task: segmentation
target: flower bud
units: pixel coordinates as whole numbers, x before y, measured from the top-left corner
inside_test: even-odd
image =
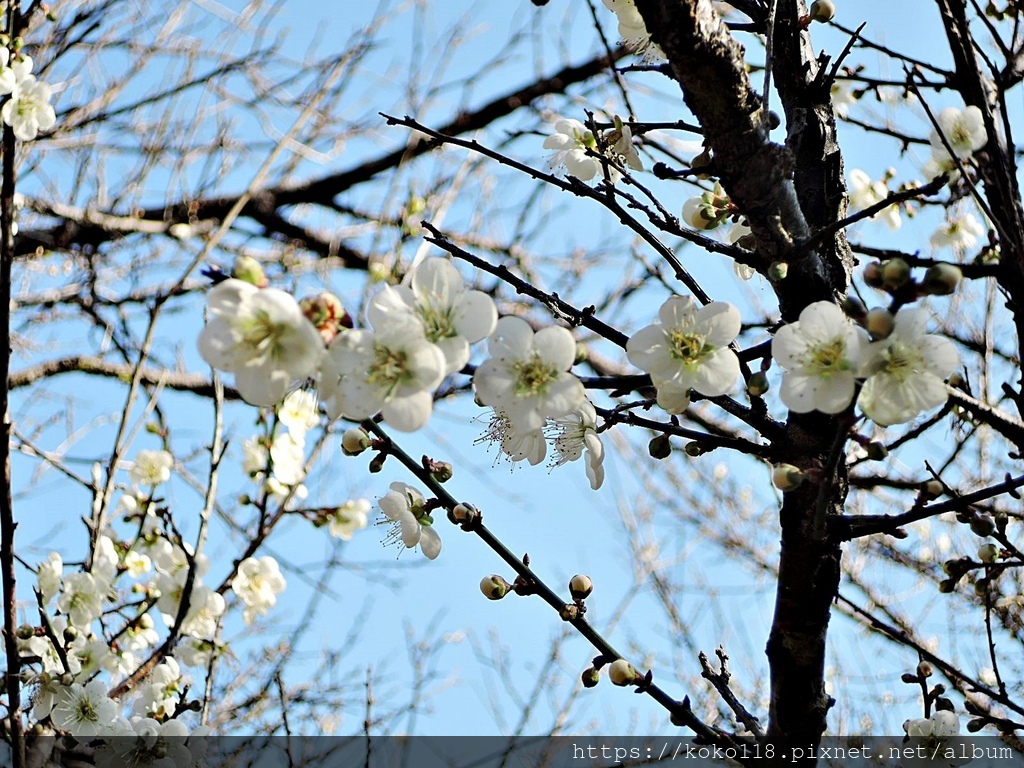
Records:
[[[259,288],[263,288],[267,286],[268,282],[261,264],[257,260],[250,256],[244,255],[240,255],[235,260],[232,270],[232,277],[254,285]]]
[[[943,494],[944,490],[943,484],[939,481],[934,479],[921,484],[918,496],[918,503],[925,503],[935,499]]]
[[[769,388],[769,384],[766,373],[759,371],[752,374],[747,384],[747,392],[752,396],[761,396],[767,392]]]
[[[368,471],[371,473],[378,473],[382,471],[387,455],[385,452],[380,452],[371,460],[368,466]]]
[[[875,288],[881,288],[882,284],[882,276],[881,263],[876,261],[870,263],[865,266],[863,274],[863,279],[866,285]]]
[[[511,588],[511,586],[505,579],[498,575],[493,574],[483,578],[480,583],[480,589],[484,596],[491,600],[499,600],[506,596]]]
[[[581,342],[577,342],[575,350],[574,365],[579,365],[586,361],[589,357],[589,349],[587,345]]]
[[[587,576],[578,574],[573,577],[569,583],[570,594],[574,600],[584,600],[593,592],[593,581]]]
[[[61,685],[69,687],[74,683],[74,675],[70,673],[65,673],[60,676],[60,681]]]
[[[932,665],[926,661],[921,661],[917,667],[917,675],[921,678],[926,678],[931,676],[934,672]]]
[[[996,529],[995,522],[991,515],[984,513],[973,516],[970,522],[970,527],[973,532],[979,536],[988,536],[995,532]]]
[[[979,547],[977,555],[979,560],[984,563],[992,563],[999,557],[999,550],[998,546],[990,542]]]
[[[778,261],[773,263],[769,266],[768,273],[769,279],[776,281],[781,281],[785,279],[788,273],[788,264],[785,262]]]
[[[343,327],[348,328],[353,327],[353,322],[338,297],[329,292],[323,292],[317,295],[304,298],[298,303],[304,315],[317,330],[326,344],[330,344]]]
[[[600,682],[600,671],[593,667],[589,667],[581,674],[581,681],[584,687],[589,688],[595,687]]]
[[[809,9],[809,16],[812,21],[823,23],[829,22],[834,18],[836,9],[832,0],[814,0]]]
[[[690,198],[685,202],[682,211],[682,219],[690,227],[700,230],[712,230],[719,226],[722,220],[711,203],[704,201],[703,197]]]
[[[463,524],[472,522],[480,517],[480,512],[474,505],[466,503],[458,503],[453,509],[453,516],[458,523]]]
[[[983,578],[977,580],[974,585],[974,590],[977,596],[985,596],[988,590],[990,583],[988,579]]]
[[[367,269],[368,276],[372,282],[386,282],[391,275],[391,271],[383,262],[374,260],[369,262]]]
[[[672,450],[669,435],[662,434],[655,437],[649,442],[648,450],[650,455],[655,459],[662,460],[666,458],[671,454]]]
[[[347,430],[343,433],[341,444],[343,452],[347,456],[357,456],[371,446],[371,440],[367,432],[359,427],[354,427]]]
[[[956,582],[953,578],[942,580],[939,584],[939,592],[945,594],[951,593],[955,590]]]
[[[30,625],[26,624],[18,627],[17,632],[17,637],[22,640],[27,640],[35,636],[35,628]]]
[[[865,320],[865,327],[873,339],[879,340],[887,338],[892,332],[895,324],[895,318],[887,309],[879,307],[871,310],[867,313]]]
[[[882,286],[888,291],[894,292],[906,285],[910,278],[911,269],[908,263],[901,258],[894,258],[886,261],[882,264],[881,270]]]
[[[939,296],[951,295],[956,291],[963,278],[962,271],[956,265],[945,263],[930,266],[924,275],[923,286],[926,293]]]
[[[690,168],[693,170],[698,170],[709,167],[713,159],[711,153],[706,147],[704,150],[693,158],[690,164]],[[707,174],[701,174],[697,177],[704,179],[708,178]]]
[[[573,621],[579,618],[581,614],[580,607],[575,604],[565,604],[560,611],[560,618],[564,621]]]
[[[862,322],[866,316],[867,310],[865,306],[858,297],[852,295],[848,295],[841,301],[841,308],[846,315],[857,322]]]
[[[684,445],[684,450],[687,455],[691,457],[698,457],[707,452],[707,448],[701,443],[697,441],[690,441]]]
[[[769,130],[773,130],[777,128],[781,125],[781,118],[778,113],[770,109],[767,114],[767,122]]]
[[[632,664],[623,659],[618,659],[609,666],[609,677],[614,685],[621,686],[626,686],[634,684],[639,681],[641,677]]]
[[[867,444],[865,448],[868,459],[875,461],[879,461],[883,460],[888,456],[889,452],[886,446],[882,443],[878,441],[872,441]]]
[[[452,478],[453,474],[453,468],[452,463],[440,461],[433,461],[430,468],[432,478],[438,483],[443,484]]]
[[[774,466],[772,472],[772,481],[776,488],[785,493],[792,491],[799,487],[802,483],[804,479],[804,473],[798,468],[790,464],[780,464]]]

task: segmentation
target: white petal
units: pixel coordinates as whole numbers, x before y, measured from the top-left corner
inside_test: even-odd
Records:
[[[521,318],[513,316],[505,316],[498,320],[494,331],[489,340],[489,351],[493,358],[504,360],[519,360],[526,356],[533,343],[533,331],[529,324]]]
[[[713,302],[698,310],[696,318],[704,332],[707,342],[717,347],[724,347],[734,341],[741,329],[741,315],[736,307],[726,302]]]
[[[657,394],[657,401],[658,405],[668,412],[674,414],[679,414],[685,411],[690,405],[689,394],[688,389],[683,389],[667,386],[658,387]]]
[[[740,374],[740,368],[739,361],[736,355],[731,349],[724,348],[717,350],[703,359],[692,373],[690,386],[699,393],[711,397],[725,394],[732,388]]]
[[[426,259],[413,271],[410,282],[412,290],[419,302],[435,309],[447,312],[464,291],[464,284],[462,276],[451,262],[444,258],[432,257]]]
[[[566,371],[571,367],[575,359],[576,351],[576,345],[571,333],[566,329],[559,326],[549,326],[536,333],[533,340],[533,347],[543,361],[551,365],[558,371]]]
[[[454,306],[451,319],[458,334],[466,338],[469,343],[475,343],[487,337],[494,331],[497,321],[497,311],[493,301],[490,296],[480,291],[467,291],[460,296]]]
[[[384,404],[381,410],[385,422],[396,430],[404,432],[413,432],[424,426],[431,416],[433,399],[430,392],[423,391],[402,397],[396,397]]]
[[[423,528],[419,543],[421,551],[428,559],[433,560],[437,558],[440,553],[442,546],[441,540],[437,532],[431,525]]]

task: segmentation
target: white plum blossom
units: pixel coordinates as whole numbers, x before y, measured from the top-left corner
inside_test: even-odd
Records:
[[[547,445],[543,429],[523,430],[516,429],[505,412],[498,409],[492,409],[492,414],[483,435],[474,443],[489,442],[497,443],[501,452],[513,463],[527,460],[533,466],[540,464],[546,456]]]
[[[59,553],[51,552],[46,560],[41,563],[38,568],[37,579],[38,587],[43,599],[44,605],[50,601],[60,590],[63,568],[63,562]]]
[[[334,339],[321,368],[319,386],[328,413],[333,419],[342,415],[359,420],[368,418],[380,412],[387,423],[397,430],[407,432],[418,430],[429,420],[433,405],[432,390],[438,386],[444,377],[447,364],[444,354],[438,346],[427,340],[422,323],[410,320],[406,315],[396,313],[393,320],[375,331],[353,330],[342,333]]]
[[[173,657],[167,656],[153,671],[146,679],[145,684],[138,687],[139,697],[134,704],[134,711],[140,715],[152,715],[158,717],[165,717],[173,713],[180,696],[183,685],[183,681],[179,664]]]
[[[837,81],[833,81],[830,91],[831,100],[834,112],[839,118],[846,118],[849,112],[849,108],[857,103],[857,99],[853,94],[852,88],[849,83]]]
[[[503,412],[518,432],[526,433],[543,428],[547,419],[568,415],[584,401],[584,390],[581,381],[569,371],[575,360],[576,345],[571,333],[560,326],[546,327],[535,333],[523,318],[508,316],[500,319],[489,341],[490,357],[481,364],[474,375],[473,384],[479,401]]]
[[[226,602],[222,595],[210,588],[203,585],[194,586],[189,601],[189,609],[181,628],[182,633],[200,639],[211,639],[216,632],[218,623],[226,608]]]
[[[142,450],[138,455],[129,472],[130,479],[137,486],[156,486],[166,482],[170,479],[172,469],[174,465],[174,458],[170,453],[164,450]]]
[[[785,371],[780,392],[783,403],[793,412],[804,413],[814,410],[834,414],[845,410],[853,400],[861,359],[868,340],[865,331],[852,323],[839,307],[831,302],[821,301],[810,304],[801,312],[798,321],[784,326],[777,331],[772,342],[772,356]]]
[[[432,524],[434,520],[424,511],[425,498],[418,490],[404,483],[396,481],[391,483],[389,491],[377,502],[385,517],[394,525],[388,537],[388,541],[401,541],[405,548],[414,548],[418,545],[426,557],[432,560],[437,558],[442,548],[440,537]]]
[[[636,7],[634,0],[602,0],[603,4],[616,15],[618,23],[618,34],[624,45],[640,56],[645,63],[651,63],[664,60],[666,58],[661,48],[653,42],[642,17]]]
[[[58,701],[61,694],[65,687],[60,682],[58,677],[46,672],[33,675],[29,683],[35,686],[31,696],[31,704],[33,717],[37,720],[42,720],[48,716]]]
[[[569,118],[557,120],[554,126],[555,133],[547,137],[542,145],[546,149],[556,150],[551,160],[552,165],[563,165],[569,174],[583,181],[591,181],[601,170],[601,163],[597,156],[586,151],[596,152],[598,147],[594,134],[580,121]]]
[[[970,213],[959,215],[952,215],[932,234],[929,241],[933,249],[950,248],[958,252],[962,252],[974,246],[977,242],[977,238],[984,234],[985,230],[982,224]]]
[[[551,466],[556,467],[578,459],[586,453],[585,465],[587,477],[593,490],[598,490],[603,483],[605,475],[603,464],[604,454],[603,446],[597,432],[596,413],[594,406],[585,399],[573,413],[552,420],[546,430],[553,443],[554,458]]]
[[[102,585],[89,573],[83,572],[70,573],[64,580],[63,591],[58,600],[57,606],[60,611],[67,616],[71,624],[79,628],[86,628],[102,614],[104,593]]]
[[[886,339],[870,344],[865,351],[860,374],[867,377],[857,403],[869,419],[882,426],[906,422],[918,414],[946,403],[948,395],[944,381],[959,366],[959,356],[952,342],[942,337],[925,333],[928,317],[924,309],[902,309],[896,316],[893,331]]]
[[[151,559],[145,554],[133,551],[125,553],[124,562],[128,574],[133,578],[138,579],[146,573],[150,571],[152,567]]]
[[[295,299],[285,292],[273,288],[260,289],[249,283],[236,279],[227,279],[215,286],[208,296],[208,310],[211,317],[199,336],[198,347],[203,359],[213,368],[234,374],[237,388],[244,399],[251,404],[261,406],[275,405],[283,399],[293,383],[314,376],[324,352],[323,341],[318,331],[305,317]]]
[[[112,539],[106,535],[101,535],[97,539],[90,573],[96,578],[98,586],[103,592],[108,591],[109,586],[117,574],[120,560],[117,549]]]
[[[903,725],[904,730],[908,737],[913,738],[932,739],[938,741],[942,741],[958,735],[960,730],[959,719],[955,713],[947,710],[940,710],[935,712],[928,718],[909,719]]]
[[[6,95],[12,93],[16,86],[19,78],[14,68],[10,64],[10,51],[5,45],[0,48],[0,95]],[[27,71],[23,74],[30,74]]]
[[[643,164],[638,151],[633,142],[632,130],[629,125],[624,124],[617,115],[614,119],[615,129],[605,134],[604,138],[608,144],[604,154],[617,161],[620,165],[635,171],[643,171]],[[613,182],[622,176],[615,167],[609,167],[609,174]]]
[[[185,638],[177,646],[175,652],[177,657],[182,664],[192,667],[206,667],[209,663],[215,648],[211,641],[194,638]]]
[[[987,142],[987,136],[982,114],[977,106],[969,106],[962,110],[955,107],[948,107],[940,111],[936,118],[941,134],[933,129],[929,138],[932,149],[933,157],[939,158],[948,157],[949,153],[942,140],[942,136],[946,139],[955,156],[963,160],[968,158],[976,151],[984,147]]]
[[[344,540],[350,540],[355,532],[366,527],[368,523],[368,517],[371,507],[370,502],[365,499],[356,499],[347,501],[340,506],[334,509],[329,518],[328,528],[331,535]]]
[[[118,714],[118,704],[108,697],[106,685],[102,682],[97,680],[84,685],[75,683],[64,688],[59,695],[58,700],[50,715],[53,724],[59,729],[67,732],[76,738],[87,739],[103,735],[107,727],[113,724]]]
[[[141,616],[131,625],[127,628],[122,645],[126,650],[133,651],[145,650],[157,644],[160,638],[159,634],[155,629],[155,624],[152,617],[147,613]]]
[[[850,182],[849,199],[850,207],[856,211],[864,210],[883,201],[888,197],[889,191],[884,181],[873,181],[867,173],[859,169],[854,169],[850,174]],[[880,218],[886,223],[890,230],[898,230],[902,224],[899,205],[891,205],[872,216],[871,221]]]
[[[236,574],[231,583],[231,588],[246,607],[242,615],[246,624],[251,625],[259,615],[265,615],[276,603],[276,596],[286,589],[286,582],[280,571],[276,560],[268,555],[260,558],[249,557],[240,563]]]
[[[23,141],[34,140],[40,131],[46,131],[53,127],[56,121],[55,111],[50,103],[51,89],[49,85],[38,81],[31,75],[26,75],[16,83],[9,99],[0,111],[4,123],[12,127],[15,136]]]
[[[423,324],[426,340],[436,345],[442,352],[446,361],[445,376],[461,370],[469,360],[471,345],[491,335],[497,321],[497,312],[492,298],[481,291],[466,290],[462,275],[448,259],[432,257],[424,260],[407,275],[401,286],[386,286],[371,299],[367,312],[368,318],[374,329],[384,329],[399,316],[417,319]]]
[[[278,420],[285,425],[295,440],[301,444],[307,431],[319,423],[318,402],[315,393],[300,388],[293,391],[287,395],[277,410]]]
[[[740,373],[739,361],[735,353],[728,347],[738,335],[741,325],[740,314],[734,306],[725,302],[714,302],[700,308],[689,296],[671,296],[659,309],[659,321],[640,330],[630,338],[627,344],[627,357],[632,364],[649,373],[656,388],[658,405],[671,413],[682,413],[689,405],[689,393],[691,389],[703,395],[711,397],[725,394],[732,388]]]

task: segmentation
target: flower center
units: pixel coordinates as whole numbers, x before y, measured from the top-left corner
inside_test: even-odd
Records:
[[[275,354],[284,331],[282,326],[274,322],[266,310],[257,310],[254,316],[246,322],[242,330],[242,339],[244,344],[260,354]]]
[[[706,343],[705,337],[697,333],[676,328],[666,331],[670,356],[688,366],[696,365],[704,357],[711,353],[715,348],[711,345]]]
[[[911,347],[901,342],[892,342],[884,353],[883,372],[901,383],[920,370],[922,362],[921,354]]]
[[[370,384],[384,385],[388,398],[399,385],[409,377],[409,373],[407,369],[407,358],[405,352],[392,349],[382,345],[376,345],[374,349],[374,359],[369,368],[367,380]]]
[[[447,313],[436,310],[429,306],[420,305],[417,312],[424,324],[426,337],[430,342],[435,343],[442,339],[456,336],[456,329]]]
[[[98,714],[91,700],[85,697],[78,699],[76,710],[77,718],[79,722],[98,722],[99,719]]]
[[[817,346],[813,349],[808,367],[812,370],[814,375],[821,378],[827,378],[837,373],[849,370],[850,366],[849,361],[845,359],[845,340],[840,337],[828,343]]]
[[[549,384],[557,378],[558,372],[556,368],[543,362],[535,352],[531,359],[518,361],[512,366],[512,371],[516,378],[514,393],[521,397],[533,397],[545,394]]]

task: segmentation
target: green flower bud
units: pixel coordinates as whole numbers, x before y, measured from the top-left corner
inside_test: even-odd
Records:
[[[893,314],[886,309],[881,307],[870,310],[867,314],[865,320],[865,327],[873,339],[879,340],[887,338],[892,332],[894,328],[895,320]]]
[[[930,266],[925,274],[922,285],[926,293],[939,296],[951,295],[956,291],[963,278],[960,268],[952,264],[943,263]]]
[[[371,439],[367,432],[359,427],[354,427],[347,430],[343,433],[341,445],[345,456],[357,456],[371,446]]]
[[[999,549],[997,545],[990,542],[979,547],[977,555],[979,560],[984,563],[993,563],[999,556]]]
[[[781,281],[785,279],[788,273],[788,264],[785,262],[777,262],[772,263],[769,267],[768,274],[769,279],[776,281]]]
[[[876,261],[870,263],[865,266],[863,274],[863,279],[866,285],[875,288],[882,288],[882,274],[881,263]]]
[[[687,455],[691,457],[698,457],[706,453],[708,449],[704,445],[697,441],[690,441],[684,446],[684,450]]]
[[[823,23],[829,22],[834,18],[836,10],[835,5],[831,0],[814,0],[809,9],[809,16],[812,21]]]
[[[768,378],[764,372],[759,371],[752,374],[747,384],[747,392],[752,396],[760,396],[766,393],[769,388]]]
[[[773,467],[772,474],[772,481],[776,488],[784,493],[792,491],[799,487],[802,483],[804,479],[804,473],[798,468],[790,464],[778,464]]]
[[[662,460],[666,458],[671,454],[672,450],[670,439],[668,435],[663,434],[655,437],[649,442],[648,450],[650,455],[655,459]]]
[[[261,264],[255,259],[250,256],[244,255],[239,255],[235,261],[232,270],[232,277],[262,288],[267,286],[268,282]]]
[[[970,522],[970,528],[976,535],[984,537],[993,534],[996,529],[995,522],[992,516],[986,513],[974,515]]]
[[[613,683],[618,686],[626,686],[634,684],[642,678],[633,666],[627,661],[623,659],[618,659],[609,666],[609,677]]]
[[[587,575],[578,575],[573,576],[569,583],[569,588],[571,595],[574,600],[584,600],[593,592],[593,582]]]
[[[600,682],[600,671],[593,667],[589,667],[581,674],[581,681],[584,687],[589,688],[595,687]]]
[[[866,454],[869,459],[875,461],[880,461],[885,459],[889,454],[887,447],[882,443],[878,441],[870,441],[866,447]]]
[[[882,265],[881,270],[882,286],[888,291],[893,292],[898,290],[906,285],[910,279],[911,268],[907,262],[901,258],[895,258],[885,261]]]
[[[506,596],[511,588],[511,586],[505,579],[498,575],[493,574],[483,578],[480,583],[480,589],[484,596],[491,600],[499,600]]]

